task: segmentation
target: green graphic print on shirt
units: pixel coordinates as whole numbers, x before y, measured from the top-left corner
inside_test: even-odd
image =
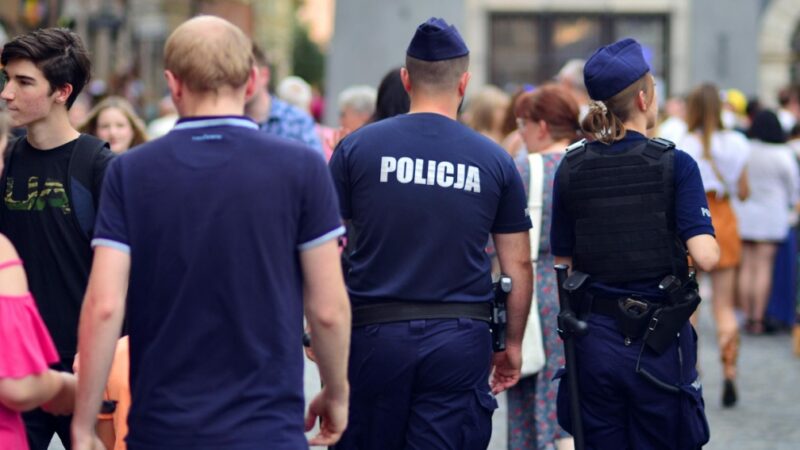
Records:
[[[70,214],[71,210],[69,200],[62,182],[48,178],[44,183],[44,188],[40,190],[39,176],[33,176],[28,179],[28,189],[27,198],[23,200],[18,200],[13,198],[15,179],[8,176],[4,201],[6,206],[9,210],[38,211],[42,210],[47,206],[59,209],[66,215]]]

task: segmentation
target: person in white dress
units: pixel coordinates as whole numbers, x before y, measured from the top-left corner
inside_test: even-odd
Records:
[[[717,328],[717,335],[723,369],[724,383],[722,406],[729,407],[735,405],[737,398],[735,383],[739,343],[738,325],[734,307],[736,280],[736,271],[741,256],[741,243],[737,227],[737,219],[731,206],[730,199],[736,197],[743,199],[748,195],[748,178],[745,168],[750,149],[747,139],[739,132],[723,129],[721,118],[722,105],[718,89],[713,84],[702,84],[689,95],[687,102],[687,121],[688,131],[677,145],[696,160],[704,185],[717,241],[721,252],[719,264],[710,274],[712,285],[712,309]]]
[[[748,320],[748,330],[754,333],[763,333],[763,318],[770,293],[774,261],[778,245],[786,238],[793,219],[793,213],[800,198],[800,173],[792,150],[789,146],[777,115],[771,111],[765,110],[756,114],[749,132],[751,139],[752,152],[748,164],[748,172],[751,176],[751,196],[737,207],[740,219],[740,231],[743,242],[742,259],[738,285],[741,304]]]

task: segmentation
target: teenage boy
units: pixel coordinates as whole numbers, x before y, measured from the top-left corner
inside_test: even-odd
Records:
[[[0,56],[5,83],[0,96],[7,104],[13,127],[26,128],[26,135],[11,142],[4,176],[0,184],[3,189],[3,201],[0,207],[0,230],[10,238],[24,262],[32,294],[55,343],[61,359],[60,370],[71,370],[77,344],[77,327],[81,304],[88,278],[92,255],[89,240],[105,168],[113,155],[104,143],[90,136],[82,135],[71,126],[67,112],[90,77],[90,60],[80,37],[67,29],[48,28],[21,35],[5,45]],[[69,450],[69,416],[56,417],[37,409],[24,415],[31,450],[46,450],[55,431]]]

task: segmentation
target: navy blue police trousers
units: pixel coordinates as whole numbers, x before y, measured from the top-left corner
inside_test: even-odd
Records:
[[[662,381],[678,388],[678,392],[671,392],[657,386],[635,371],[636,362],[642,347],[641,338],[625,346],[624,335],[619,332],[612,318],[593,314],[589,320],[589,333],[575,341],[578,361],[578,380],[586,450],[692,450],[701,448],[709,439],[709,428],[705,416],[702,392],[696,368],[697,335],[688,321],[670,347],[660,355],[646,347],[642,353],[640,367]],[[559,424],[568,432],[572,432],[568,384],[562,370],[556,377],[562,377],[558,393],[557,404]]]
[[[491,434],[491,418],[497,403],[488,386],[492,355],[490,332],[487,323],[470,319],[413,320],[353,328],[349,369],[351,390],[349,424],[340,442],[335,446],[335,450],[409,449],[430,450],[447,449],[470,450],[487,449]]]

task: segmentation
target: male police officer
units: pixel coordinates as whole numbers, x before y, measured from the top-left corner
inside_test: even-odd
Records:
[[[498,146],[454,120],[468,82],[468,49],[456,29],[441,19],[431,19],[418,28],[408,48],[402,81],[411,98],[411,112],[361,128],[343,140],[330,162],[344,219],[350,221],[354,237],[347,283],[354,309],[354,324],[349,373],[352,388],[350,424],[336,449],[456,448],[461,449],[486,449],[491,432],[491,416],[496,404],[488,383],[492,362],[492,350],[487,314],[492,296],[489,259],[484,250],[489,233],[493,233],[502,270],[514,280],[508,301],[509,317],[507,351],[495,354],[492,390],[496,393],[515,384],[519,377],[521,341],[531,296],[531,274],[525,194],[511,158]]]
[[[588,449],[665,449],[684,450],[698,448],[708,440],[708,427],[704,416],[702,395],[696,372],[696,338],[688,319],[699,301],[694,280],[689,276],[686,258],[687,249],[697,267],[707,271],[717,263],[719,254],[697,165],[688,154],[674,149],[674,144],[663,140],[649,140],[643,135],[656,124],[657,104],[653,80],[639,44],[629,38],[600,49],[587,61],[584,70],[585,85],[593,102],[582,126],[596,141],[570,150],[559,167],[554,184],[551,247],[557,260],[591,276],[588,291],[576,306],[589,312],[589,334],[576,342],[578,381],[581,388],[581,414]],[[558,415],[560,424],[570,432],[567,383],[559,385]]]

